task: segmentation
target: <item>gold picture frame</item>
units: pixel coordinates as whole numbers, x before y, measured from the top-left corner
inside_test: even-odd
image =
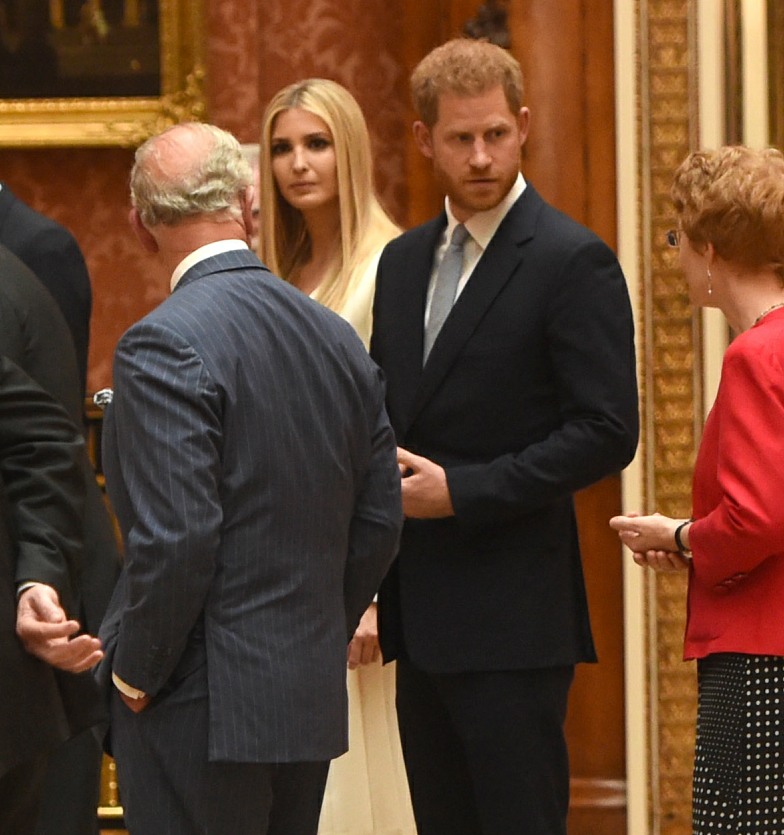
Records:
[[[158,46],[155,76],[158,95],[140,95],[16,98],[0,98],[0,147],[80,146],[85,147],[113,146],[134,147],[167,126],[178,122],[205,119],[203,47],[203,17],[201,0],[158,0],[153,9]],[[51,27],[63,27],[62,2],[46,2]],[[125,0],[122,15],[134,15],[147,8],[152,0]],[[81,6],[101,10],[101,0],[89,0]],[[78,35],[86,42],[89,34],[82,26]],[[102,81],[110,87],[112,80],[108,73]],[[23,7],[36,0],[22,0],[19,6]]]

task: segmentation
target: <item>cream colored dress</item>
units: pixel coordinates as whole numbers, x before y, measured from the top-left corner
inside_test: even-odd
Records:
[[[349,707],[349,751],[331,763],[320,820],[319,835],[417,835],[413,816],[399,738],[395,706],[395,662],[383,666],[378,661],[347,672]],[[372,305],[380,250],[370,261],[353,293],[339,314],[353,325],[367,348],[372,326]]]

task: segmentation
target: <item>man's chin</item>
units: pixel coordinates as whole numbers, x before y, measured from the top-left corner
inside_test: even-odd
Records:
[[[496,207],[500,203],[504,196],[498,188],[487,188],[484,192],[475,191],[468,195],[462,195],[463,199],[460,200],[461,205],[473,214],[489,210]]]

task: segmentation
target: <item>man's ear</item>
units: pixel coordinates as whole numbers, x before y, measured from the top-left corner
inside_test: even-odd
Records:
[[[146,228],[142,222],[138,212],[135,208],[131,208],[129,215],[129,222],[137,238],[145,250],[152,254],[157,254],[159,247],[157,241],[150,231]]]
[[[253,185],[248,185],[239,195],[242,219],[246,234],[248,244],[250,245],[253,235],[254,224],[253,219],[253,202],[255,194],[255,189]]]
[[[526,107],[522,107],[519,112],[517,117],[520,136],[520,144],[521,148],[525,144],[528,134],[530,126],[530,110]]]
[[[431,130],[421,121],[416,121],[413,125],[413,132],[416,144],[419,150],[426,158],[433,159],[433,146]]]

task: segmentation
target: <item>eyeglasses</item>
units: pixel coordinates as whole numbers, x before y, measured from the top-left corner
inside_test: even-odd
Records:
[[[666,243],[671,247],[676,248],[680,245],[681,230],[677,229],[671,229],[666,234]]]

